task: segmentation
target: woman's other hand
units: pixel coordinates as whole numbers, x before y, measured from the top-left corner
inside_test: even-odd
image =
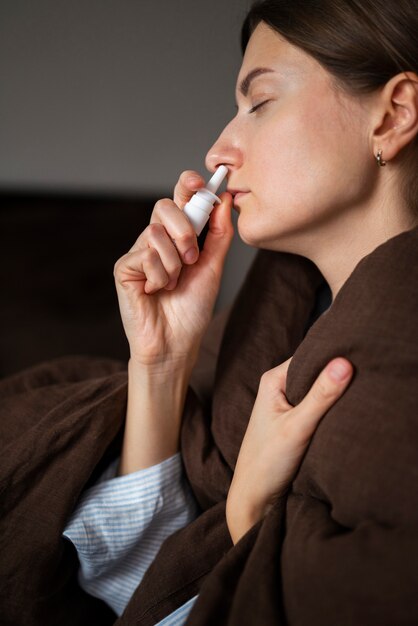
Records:
[[[185,204],[199,188],[204,187],[205,181],[197,172],[185,171],[180,177],[174,191],[174,201],[167,199],[159,200],[154,207],[149,226],[143,231],[129,252],[119,259],[115,265],[114,274],[121,316],[131,353],[131,361],[140,366],[161,368],[167,370],[192,366],[202,336],[210,320],[220,283],[225,258],[233,236],[233,228],[231,219],[232,195],[226,192],[221,195],[222,204],[216,206],[210,217],[209,228],[203,250],[199,253],[196,234],[182,210]]]
[[[344,358],[339,357],[332,360],[321,373],[303,400],[295,407],[289,404],[285,395],[287,372],[291,359],[267,372],[262,376],[256,400],[240,450],[227,499],[226,514],[229,530],[234,544],[257,522],[267,513],[274,501],[285,493],[294,477],[310,441],[322,417],[344,392],[350,382],[353,372],[352,364]]]

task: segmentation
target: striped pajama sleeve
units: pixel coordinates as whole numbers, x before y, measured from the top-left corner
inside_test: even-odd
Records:
[[[115,460],[105,471],[96,483],[83,494],[62,535],[72,542],[77,550],[80,566],[78,577],[80,586],[88,593],[106,602],[117,615],[121,615],[164,540],[174,532],[194,520],[199,515],[199,508],[183,471],[181,453],[177,454],[154,466],[123,476],[115,477],[119,460]],[[180,626],[184,624],[196,598],[192,599],[159,623],[165,626]]]

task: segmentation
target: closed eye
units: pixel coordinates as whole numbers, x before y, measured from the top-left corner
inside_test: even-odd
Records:
[[[249,111],[250,114],[255,112],[265,105],[265,104],[269,102],[268,98],[267,100],[263,101],[260,103],[252,107]]]

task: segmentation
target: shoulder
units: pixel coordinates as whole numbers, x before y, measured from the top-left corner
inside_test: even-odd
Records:
[[[418,227],[391,238],[361,260],[338,294],[332,306],[333,312],[349,319],[354,326],[366,324],[372,329],[372,325],[388,328],[401,324],[403,320],[410,319],[413,314],[417,312],[418,302]]]

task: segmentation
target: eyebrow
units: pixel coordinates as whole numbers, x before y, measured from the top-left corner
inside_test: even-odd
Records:
[[[239,89],[243,96],[247,97],[250,85],[253,80],[257,77],[265,73],[274,72],[271,68],[260,67],[254,69],[248,73],[246,77],[241,81]]]

